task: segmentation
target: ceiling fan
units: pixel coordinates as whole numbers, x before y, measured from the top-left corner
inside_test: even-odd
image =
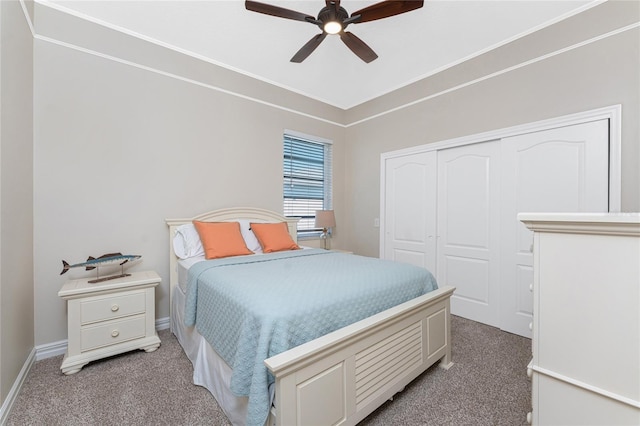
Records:
[[[359,10],[350,15],[340,4],[340,0],[326,0],[326,6],[321,9],[317,18],[303,13],[276,6],[249,0],[245,0],[245,6],[247,10],[283,18],[307,22],[316,25],[321,29],[322,33],[315,36],[308,42],[291,58],[291,62],[299,63],[305,60],[320,44],[328,34],[338,34],[347,47],[367,64],[379,57],[368,45],[352,33],[344,30],[348,25],[372,21],[408,12],[422,7],[425,0],[410,0],[406,1],[396,0],[388,0],[377,3]]]

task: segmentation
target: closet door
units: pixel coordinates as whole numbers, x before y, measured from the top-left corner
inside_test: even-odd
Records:
[[[426,268],[436,275],[436,267],[435,256],[436,249],[435,240],[436,212],[435,207],[437,155],[435,151],[427,152],[392,158],[385,161],[385,194],[382,243],[383,250],[382,257],[388,259],[407,263]]]
[[[437,226],[438,232],[437,255],[437,280],[440,285],[451,285],[458,288],[451,299],[451,313],[491,325],[497,326],[499,318],[499,267],[500,217],[499,213],[500,163],[500,141],[491,141],[438,151]]]
[[[502,139],[502,173],[501,196],[502,200],[501,261],[502,265],[500,311],[500,329],[527,337],[532,335],[529,326],[532,320],[533,299],[530,287],[533,282],[533,233],[516,219],[519,212],[608,212],[608,153],[609,141],[608,119],[592,122],[525,134]]]

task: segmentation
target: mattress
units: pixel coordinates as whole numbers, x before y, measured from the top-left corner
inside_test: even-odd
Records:
[[[206,260],[204,256],[198,256],[190,258],[178,260],[177,264],[178,264],[177,270],[178,276],[178,285],[184,295],[186,292],[186,288],[188,277],[189,269],[195,264],[202,261]]]

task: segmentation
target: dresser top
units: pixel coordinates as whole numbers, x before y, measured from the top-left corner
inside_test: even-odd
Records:
[[[617,235],[640,236],[640,213],[634,212],[628,213],[518,213],[518,219],[526,225],[530,230],[540,232],[554,232],[609,235]]]
[[[91,277],[67,281],[58,292],[58,296],[67,299],[85,295],[89,293],[102,292],[110,292],[125,289],[129,289],[137,287],[145,287],[154,286],[160,283],[161,279],[155,271],[143,271],[139,272],[131,272],[130,276],[123,277],[96,283],[89,283],[88,281],[92,280],[96,277]]]

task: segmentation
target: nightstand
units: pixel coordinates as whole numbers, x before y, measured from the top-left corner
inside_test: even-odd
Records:
[[[69,375],[80,371],[88,362],[133,350],[140,349],[150,352],[155,351],[161,344],[155,329],[155,288],[162,280],[155,271],[133,272],[130,276],[92,284],[87,283],[90,278],[67,281],[57,294],[67,302],[68,330],[68,348],[61,366],[62,373]]]

